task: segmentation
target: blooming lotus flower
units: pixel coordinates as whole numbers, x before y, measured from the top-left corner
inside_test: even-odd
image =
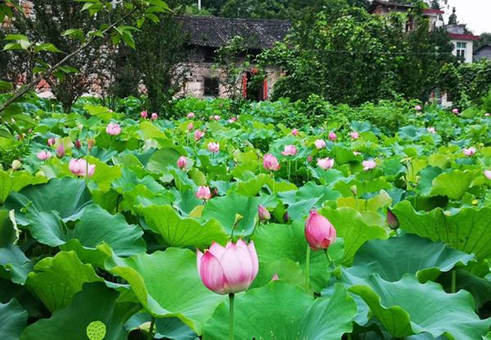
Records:
[[[259,264],[257,255],[253,241],[248,245],[243,241],[239,239],[236,244],[230,242],[224,247],[214,242],[204,254],[197,250],[197,265],[199,274],[204,285],[210,290],[218,294],[232,294],[244,291],[249,287],[254,280],[258,272]]]
[[[331,131],[329,134],[329,137],[328,137],[330,141],[334,141],[338,138],[337,137],[336,133],[335,133]]]
[[[377,165],[375,161],[373,160],[362,161],[363,169],[364,171],[368,171],[374,169],[376,166]]]
[[[419,105],[416,105],[414,109],[417,111],[421,111],[422,109],[423,108]]]
[[[237,120],[237,118],[235,117],[231,117],[233,118],[230,118],[229,122],[232,123],[236,122]]]
[[[79,149],[83,146],[82,145],[80,141],[81,140],[76,139],[78,140],[75,140],[74,145],[77,149]]]
[[[52,156],[50,152],[48,151],[43,150],[39,152],[36,155],[36,156],[38,159],[43,161],[48,159]]]
[[[358,139],[360,136],[358,132],[354,131],[353,130],[350,134],[351,138],[354,140]]]
[[[219,152],[220,147],[219,143],[211,142],[208,145],[208,149],[210,152],[217,153]]]
[[[319,139],[315,141],[315,147],[320,150],[321,149],[325,148],[326,146],[326,142],[324,140],[320,139]]]
[[[148,118],[148,114],[147,111],[142,111],[140,114],[141,118],[146,119]]]
[[[321,168],[325,170],[332,169],[334,165],[334,159],[326,158],[322,159],[318,159],[317,161],[317,165]]]
[[[204,132],[200,130],[196,130],[194,134],[194,137],[195,141],[199,141],[205,134]]]
[[[212,118],[214,118],[214,120],[218,121],[222,118],[218,115],[216,115]]]
[[[297,152],[297,150],[295,146],[293,145],[287,145],[286,147],[285,145],[284,151],[282,153],[283,155],[288,156],[294,156]]]
[[[270,154],[266,154],[263,158],[263,165],[266,170],[271,171],[276,171],[280,169],[280,166],[276,157]]]
[[[109,123],[106,128],[106,132],[110,135],[116,136],[120,134],[121,132],[121,126],[120,128],[119,124],[113,123]]]
[[[435,134],[436,133],[436,129],[433,127],[428,127],[427,130],[429,133]]]
[[[336,231],[333,225],[329,221],[328,219],[323,216],[318,214],[316,210],[312,210],[309,216],[306,221],[305,226],[305,236],[310,246],[313,250],[327,249],[331,244],[335,242],[336,238]]]
[[[197,191],[196,196],[198,199],[207,200],[211,199],[211,192],[209,187],[205,186],[200,186]]]
[[[266,221],[270,219],[271,217],[270,213],[269,212],[264,206],[260,205],[258,205],[258,215],[261,221]]]
[[[56,144],[56,138],[49,138],[47,141],[48,146],[52,147],[52,146]]]
[[[473,156],[476,152],[476,149],[473,147],[469,147],[471,148],[464,148],[463,151],[464,155],[469,157]]]
[[[189,123],[187,127],[188,131],[192,131],[194,127],[194,124],[193,123]]]
[[[490,180],[491,180],[491,170],[485,170],[484,173],[485,176]]]
[[[74,159],[70,160],[69,165],[69,169],[74,175],[82,177],[86,177],[88,175],[88,177],[92,177],[95,171],[95,165],[93,164],[87,164],[86,160],[82,158],[80,159]],[[88,173],[87,172],[88,169]]]
[[[182,156],[178,159],[177,164],[178,168],[181,169],[185,169],[187,165],[187,158],[184,156]]]
[[[297,136],[299,132],[298,131],[297,129],[293,129],[291,132],[291,133],[293,136]]]
[[[153,114],[152,112],[151,119],[152,120],[154,121],[158,119],[158,114],[154,112]]]
[[[58,147],[56,151],[56,154],[58,158],[61,158],[65,156],[65,148],[63,144],[61,143]]]
[[[195,114],[192,112],[191,112],[187,114],[187,118],[190,119],[191,119],[195,118]]]
[[[452,113],[457,114],[455,115],[459,114],[459,109],[455,108],[452,110]]]

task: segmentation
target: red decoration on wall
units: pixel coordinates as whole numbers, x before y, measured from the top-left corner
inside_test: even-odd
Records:
[[[268,81],[266,77],[263,82],[263,100],[267,100],[268,98]]]

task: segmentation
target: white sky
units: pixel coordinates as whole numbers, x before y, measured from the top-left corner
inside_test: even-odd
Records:
[[[447,15],[451,14],[452,7],[456,7],[456,12],[459,23],[466,23],[469,30],[473,31],[474,34],[478,35],[485,32],[491,33],[491,0],[448,0],[449,9],[446,9]]]

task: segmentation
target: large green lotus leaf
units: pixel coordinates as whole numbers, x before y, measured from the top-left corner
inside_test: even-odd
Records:
[[[97,167],[95,167],[94,175],[90,178],[90,182],[89,182],[91,189],[98,189],[104,192],[109,191],[113,182],[122,175],[121,168],[118,166],[110,166],[94,157],[89,157],[89,164],[93,164]]]
[[[399,220],[400,224],[400,228],[412,233],[429,239],[436,242],[441,241],[456,249],[461,250],[469,254],[473,253],[478,260],[491,258],[491,215],[491,208],[487,207],[477,208],[463,208],[454,214],[450,214],[439,208],[435,209],[428,213],[422,213],[416,212],[409,202],[403,201],[394,207],[393,211]]]
[[[360,247],[367,241],[373,239],[387,239],[388,237],[387,233],[382,227],[367,225],[363,219],[362,215],[352,208],[345,208],[336,209],[324,208],[319,211],[319,213],[326,217],[333,225],[336,228],[337,236],[344,240],[344,254],[341,262],[346,265],[351,264],[353,258]]]
[[[261,287],[267,284],[272,281],[275,275],[280,279],[290,284],[298,286],[303,289],[305,288],[306,282],[305,274],[298,263],[286,258],[282,258],[282,259],[270,262],[259,262],[259,271],[256,277],[251,286],[253,288]]]
[[[21,334],[27,325],[28,313],[21,305],[17,300],[13,299],[9,303],[5,304],[0,303],[0,339],[5,340],[18,340]]]
[[[125,321],[134,313],[135,304],[126,303],[116,303],[120,293],[116,291],[108,288],[102,283],[87,283],[83,285],[82,290],[75,295],[71,303],[67,308],[54,312],[50,319],[42,319],[27,327],[20,338],[22,340],[32,340],[47,339],[47,335],[50,340],[85,340],[90,339],[87,333],[94,334],[94,330],[100,329],[99,336],[92,335],[93,340],[99,339],[110,340],[126,340],[128,336],[126,331],[123,326]],[[101,336],[105,333],[104,337]]]
[[[104,281],[96,275],[94,268],[90,265],[82,263],[74,252],[60,252],[54,257],[46,258],[40,261],[35,265],[33,270],[27,277],[26,284],[39,298],[51,312],[64,308],[70,304],[74,295],[81,290],[84,283],[89,282]]]
[[[259,174],[258,176],[246,181],[241,181],[237,183],[236,192],[240,194],[245,196],[250,197],[256,196],[263,187],[269,182],[270,178],[267,174]]]
[[[152,206],[137,208],[138,212],[145,218],[145,222],[149,226],[151,230],[160,235],[163,239],[166,245],[176,247],[180,247],[193,246],[201,248],[209,245],[214,241],[221,244],[226,243],[228,237],[222,225],[217,221],[213,219],[203,224],[191,218],[181,218],[175,210],[170,205],[158,206]]]
[[[440,242],[433,242],[427,239],[411,234],[407,234],[400,237],[393,237],[387,240],[371,240],[365,243],[358,251],[355,256],[352,267],[345,270],[348,275],[365,279],[376,273],[383,279],[391,282],[400,280],[406,274],[414,274],[422,281],[434,280],[442,272],[448,272],[459,263],[466,265],[474,257],[460,251],[452,249]]]
[[[235,302],[235,339],[242,339],[322,339],[331,340],[340,339],[345,332],[352,331],[352,319],[356,313],[356,307],[353,301],[342,286],[337,285],[331,297],[323,297],[317,300],[297,287],[288,284],[280,280],[271,283],[261,288],[253,289],[244,294],[236,295]],[[225,302],[218,307],[213,317],[205,326],[204,340],[218,340],[227,338],[228,330],[229,302]]]
[[[146,254],[141,254],[125,259],[114,257],[106,263],[108,270],[115,275],[120,276],[128,282],[140,302],[149,313],[158,318],[169,317],[178,317],[198,334],[201,334],[204,323],[211,318],[214,310],[226,297],[209,291],[203,284],[199,276],[196,264],[196,254],[187,249],[169,248],[164,252],[156,252],[150,255]]]
[[[6,171],[0,171],[0,204],[3,204],[9,195],[13,191],[18,191],[25,187],[29,185],[34,184],[46,183],[48,180],[48,178],[39,176],[35,176],[25,171],[18,171],[14,172]]]
[[[369,306],[375,318],[379,320],[393,337],[401,338],[420,333],[430,333],[434,338],[443,335],[452,340],[469,339],[479,339],[488,332],[491,324],[491,319],[481,321],[474,311],[474,305],[472,297],[468,292],[462,290],[455,294],[447,294],[440,285],[432,282],[422,284],[414,277],[410,275],[404,276],[399,282],[388,282],[375,275],[367,280],[369,285],[361,285],[350,288],[353,293],[360,295]]]
[[[298,264],[302,270],[305,270],[307,249],[308,244],[305,238],[304,229],[304,224],[300,222],[295,222],[290,225],[268,224],[258,227],[253,238],[260,263],[272,263],[284,259],[288,259]],[[315,291],[318,292],[326,286],[328,279],[328,263],[324,253],[321,251],[318,252],[310,251],[310,282]],[[332,258],[336,261],[340,255],[335,257],[333,253]]]
[[[0,210],[0,247],[2,247],[15,242],[18,237],[16,229],[13,223],[13,219],[10,212],[6,210]]]
[[[338,198],[336,203],[339,208],[344,207],[348,207],[356,210],[361,213],[369,211],[374,212],[378,211],[384,207],[388,206],[392,203],[392,199],[386,191],[381,190],[380,194],[369,199],[362,199],[351,197],[342,197]]]
[[[430,195],[431,192],[433,188],[433,180],[442,173],[442,168],[438,167],[429,166],[419,172],[420,180],[419,178],[418,185],[418,189],[421,195],[426,196]]]
[[[52,179],[47,184],[33,185],[26,187],[19,192],[14,192],[10,195],[5,203],[7,209],[16,209],[16,218],[19,224],[28,226],[29,222],[25,217],[21,209],[27,207],[27,211],[44,212],[49,212],[56,211],[63,221],[73,221],[79,218],[83,212],[84,208],[93,203],[92,202],[91,196],[84,180],[66,177],[61,179]]]
[[[202,216],[206,219],[217,219],[224,227],[228,234],[231,234],[233,229],[234,231],[234,235],[240,236],[244,236],[252,234],[255,226],[258,206],[260,203],[260,198],[256,197],[248,197],[235,193],[230,193],[225,196],[212,199],[205,205]],[[237,226],[234,230],[234,227],[237,213],[244,218],[237,224]]]
[[[432,185],[431,195],[436,196],[440,195],[442,196],[446,196],[451,199],[456,200],[460,200],[470,187],[473,181],[478,175],[476,172],[454,170],[451,172],[443,173],[439,175],[433,180]]]
[[[352,332],[353,326],[352,320],[357,313],[357,309],[354,300],[347,292],[345,288],[336,283],[332,295],[322,297],[317,299],[304,318],[299,338],[302,339],[312,339],[335,340],[341,339],[343,334]]]
[[[304,317],[314,302],[314,298],[297,287],[281,281],[274,281],[266,286],[248,291],[244,294],[235,295],[235,339],[298,339]],[[225,302],[218,307],[212,318],[205,326],[203,340],[218,340],[227,339],[228,333],[229,303]]]
[[[74,229],[67,232],[67,239],[77,239],[86,249],[94,249],[100,244],[105,243],[109,245],[116,255],[121,256],[127,256],[146,251],[146,244],[142,237],[144,231],[137,226],[128,224],[124,216],[120,214],[112,215],[103,209],[97,206],[91,206],[86,208],[80,219],[75,225]]]
[[[27,276],[33,265],[18,246],[11,244],[0,247],[0,277],[6,277],[10,279],[15,283],[20,284],[24,284]]]
[[[475,303],[478,308],[480,308],[488,302],[491,301],[491,280],[474,275],[470,273],[464,269],[460,270],[457,270],[456,277],[456,290],[464,289],[471,293],[474,298]],[[443,287],[450,291],[451,287],[451,276],[452,276],[449,272],[447,275],[443,275],[439,278],[438,282],[442,284]]]
[[[147,165],[147,169],[151,172],[160,173],[167,172],[167,167],[172,166],[176,166],[178,158],[184,154],[175,148],[168,147],[170,148],[164,148],[157,151],[153,154],[149,161]]]

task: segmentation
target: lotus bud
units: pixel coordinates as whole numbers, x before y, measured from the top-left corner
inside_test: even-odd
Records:
[[[336,239],[336,231],[334,227],[327,218],[323,216],[318,214],[316,210],[312,210],[309,216],[306,221],[305,226],[305,236],[312,250],[324,250],[328,249],[330,245],[334,243]]]
[[[13,161],[11,166],[13,171],[20,169],[22,165],[21,161],[17,160],[15,160]]]
[[[207,200],[211,199],[211,192],[209,187],[205,186],[200,186],[197,191],[196,196],[197,198],[203,200]]]
[[[398,219],[396,215],[390,210],[392,209],[388,209],[387,212],[387,223],[392,230],[394,230],[398,229],[400,224]]]
[[[262,221],[266,221],[270,220],[271,216],[269,211],[263,206],[262,205],[258,205],[258,215],[260,220]]]

